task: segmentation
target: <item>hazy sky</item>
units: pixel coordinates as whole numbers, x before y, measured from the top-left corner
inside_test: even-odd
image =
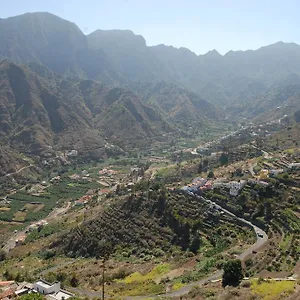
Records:
[[[300,43],[300,17],[300,0],[183,0],[56,0],[0,0],[0,19],[28,12],[47,11],[76,23],[84,33],[89,33],[97,29],[130,29],[136,33],[143,35],[149,45],[165,44],[177,47],[186,47],[198,54],[205,53],[210,50],[215,49],[223,54],[230,50],[240,50],[255,49],[279,41]]]

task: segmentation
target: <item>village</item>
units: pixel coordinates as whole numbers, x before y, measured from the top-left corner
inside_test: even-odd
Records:
[[[4,245],[3,249],[9,251],[16,247],[20,248],[28,243],[27,237],[34,233],[39,232],[53,223],[56,217],[63,216],[70,213],[78,217],[83,213],[83,218],[78,224],[98,211],[93,207],[110,206],[110,202],[115,196],[135,194],[137,183],[151,180],[155,181],[166,180],[169,170],[181,173],[177,178],[164,184],[169,191],[181,191],[199,199],[207,199],[209,205],[204,213],[206,225],[213,226],[213,220],[227,215],[226,209],[220,209],[225,206],[229,210],[230,199],[237,199],[245,190],[249,191],[258,187],[265,188],[272,184],[272,179],[284,177],[299,178],[300,164],[298,154],[291,151],[261,151],[255,141],[248,144],[239,146],[235,149],[230,149],[229,163],[220,161],[220,157],[224,156],[225,150],[219,143],[208,143],[202,148],[192,149],[194,160],[187,159],[174,162],[170,155],[163,156],[152,154],[139,164],[129,163],[125,164],[117,160],[104,164],[96,164],[84,165],[77,168],[68,167],[65,172],[50,172],[48,177],[40,181],[26,185],[20,190],[13,190],[1,201],[2,212],[10,212],[11,218],[10,223],[18,221],[26,226],[24,230],[16,229],[12,238]],[[41,276],[39,280],[21,283],[13,281],[9,281],[0,283],[3,297],[7,299],[30,293],[39,293],[46,295],[48,299],[67,299],[74,296],[72,292],[61,288],[60,282],[45,281]],[[185,174],[182,170],[201,163],[208,159],[207,168],[193,169]],[[76,157],[77,153],[71,150],[60,156],[69,161]],[[257,229],[256,235],[262,240],[266,236]],[[220,193],[221,200],[208,200]],[[49,164],[57,164],[57,160],[47,159]],[[28,220],[28,216],[34,216],[35,212],[36,217]],[[45,206],[44,198],[46,202],[52,206]],[[60,164],[65,165],[59,157]],[[23,200],[29,201],[25,206]],[[14,203],[21,204],[17,207]],[[230,139],[235,135],[229,135]],[[294,185],[291,189],[297,189]],[[16,207],[16,211],[11,210]]]
[[[245,185],[248,184],[253,186],[258,185],[266,187],[269,186],[268,179],[284,173],[288,174],[300,170],[300,162],[295,162],[293,157],[281,154],[271,155],[264,151],[262,159],[253,159],[249,164],[249,161],[245,162],[239,162],[228,167],[226,166],[221,167],[214,173],[209,174],[210,178],[195,177],[192,182],[182,188],[182,190],[192,194],[202,194],[206,191],[213,190],[211,189],[225,188],[229,190],[229,195],[234,197],[238,196]],[[242,177],[242,179],[234,180],[229,180],[230,176],[235,178]],[[237,169],[239,174],[235,174]]]

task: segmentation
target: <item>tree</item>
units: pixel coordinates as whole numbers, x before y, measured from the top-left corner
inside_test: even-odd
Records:
[[[199,163],[198,169],[198,173],[205,172],[207,172],[208,168],[208,165],[209,163],[207,159],[204,160]]]
[[[24,295],[18,298],[20,300],[41,300],[45,299],[45,297],[38,293],[29,293],[31,294]]]
[[[211,169],[208,173],[207,177],[210,178],[214,178],[214,173]]]
[[[72,279],[71,277],[70,283],[72,287],[77,287],[79,285],[79,281],[75,274],[73,274]]]
[[[5,260],[7,256],[6,257],[6,252],[2,250],[0,252],[0,262]]]
[[[12,280],[13,279],[13,275],[6,269],[4,273],[3,272],[3,277],[7,280]]]
[[[223,268],[224,270],[222,284],[223,288],[224,287],[228,285],[234,286],[238,286],[243,277],[241,260],[237,259],[233,260],[230,260],[225,263]]]
[[[222,165],[226,165],[227,164],[229,160],[228,155],[223,152],[219,158],[220,164]]]
[[[200,247],[201,241],[200,236],[201,235],[197,234],[191,239],[190,248],[189,246],[190,251],[194,253],[195,254],[197,253]]]

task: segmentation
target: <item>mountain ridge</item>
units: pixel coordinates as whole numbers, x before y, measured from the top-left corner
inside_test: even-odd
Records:
[[[8,58],[19,63],[39,63],[54,71],[66,76],[77,76],[84,78],[99,80],[109,84],[123,86],[132,81],[166,81],[178,84],[200,95],[211,102],[224,106],[237,102],[256,97],[278,82],[287,80],[291,74],[300,75],[300,46],[294,43],[286,43],[280,42],[254,50],[238,51],[230,51],[224,55],[220,54],[213,50],[203,55],[197,55],[188,49],[162,45],[147,46],[145,39],[129,30],[98,30],[86,35],[73,23],[49,13],[31,13],[0,20],[0,58]],[[254,84],[260,87],[253,89]]]

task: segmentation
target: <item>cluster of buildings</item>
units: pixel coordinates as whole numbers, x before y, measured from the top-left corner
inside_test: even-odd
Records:
[[[93,197],[90,195],[85,195],[83,196],[77,200],[75,202],[75,206],[79,206],[87,204],[91,199]]]
[[[263,186],[268,186],[268,183],[264,181],[257,179],[253,179],[234,181],[227,182],[208,180],[203,178],[197,177],[192,182],[192,183],[188,185],[183,187],[182,190],[187,191],[185,192],[196,194],[200,194],[204,192],[212,189],[221,188],[225,188],[229,189],[229,192],[230,196],[238,196],[243,188],[248,183],[253,185],[257,184]]]
[[[61,289],[61,284],[58,282],[50,283],[44,280],[39,280],[33,284],[25,282],[21,283],[17,283],[14,281],[6,281],[0,282],[0,287],[2,291],[0,294],[0,299],[10,299],[17,298],[24,295],[31,294],[36,294],[38,293],[44,295],[48,299],[62,300],[74,297],[74,295],[68,291]]]
[[[91,180],[90,175],[88,171],[86,170],[84,170],[80,173],[82,174],[76,174],[76,173],[69,176],[70,179],[75,180],[79,180],[92,181],[92,178]]]
[[[227,188],[229,189],[229,193],[231,196],[235,196],[239,195],[240,192],[246,184],[248,182],[245,180],[241,180],[239,181],[233,181],[225,183],[226,182],[214,182],[213,184],[213,188]]]
[[[198,178],[193,179],[192,183],[187,186],[183,187],[183,190],[194,193],[198,194],[208,190],[212,189],[213,185],[212,186],[212,181],[200,177],[196,177]]]

